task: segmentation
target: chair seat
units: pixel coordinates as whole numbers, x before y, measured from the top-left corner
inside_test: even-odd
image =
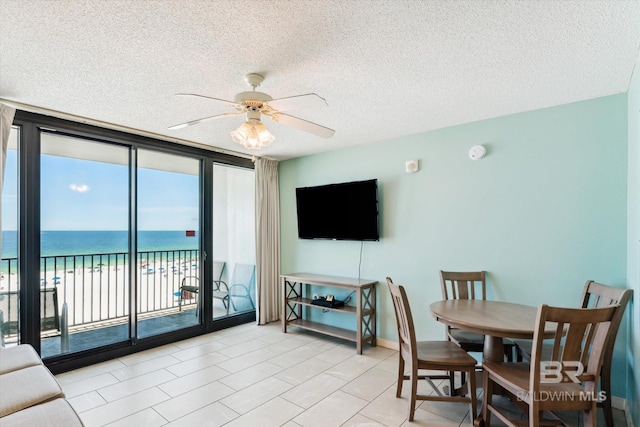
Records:
[[[523,360],[530,360],[532,349],[533,344],[532,340],[528,339],[514,339],[513,341],[516,346],[517,353],[525,359]]]
[[[422,365],[427,364],[431,367],[436,367],[440,365],[448,367],[454,366],[467,367],[474,367],[477,362],[475,359],[453,342],[447,341],[422,341],[416,343],[419,368]]]
[[[184,291],[192,292],[196,293],[199,291],[199,287],[195,286],[183,286],[180,288]]]
[[[474,352],[482,352],[484,348],[484,335],[455,328],[450,328],[448,332],[450,339],[464,350]],[[512,361],[512,355],[515,344],[511,339],[503,339],[504,351],[508,361]]]
[[[526,361],[531,361],[532,350],[533,344],[531,340],[522,340],[514,340],[514,343],[517,347],[517,351],[520,356]],[[541,358],[543,360],[550,360],[553,348],[551,344],[543,344]]]
[[[213,297],[219,299],[228,299],[229,297],[229,293],[224,291],[213,291]]]
[[[482,362],[484,370],[502,381],[508,378],[510,382],[514,384],[518,389],[525,390],[529,390],[530,370],[530,363],[514,363],[494,362],[486,360]]]
[[[472,332],[465,331],[460,329],[452,328],[448,331],[452,340],[459,343],[464,343],[482,346],[484,345],[484,335]]]
[[[585,410],[590,408],[591,402],[597,398],[597,394],[586,393],[583,387],[578,383],[573,383],[565,382],[563,383],[541,383],[539,387],[540,396],[536,397],[540,408],[546,410],[563,410],[569,402],[572,410]],[[519,399],[529,403],[532,397],[529,393],[530,377],[530,363],[503,363],[488,361],[483,362],[484,371],[489,375],[499,384],[506,388]],[[584,403],[580,407],[576,407],[580,402]]]

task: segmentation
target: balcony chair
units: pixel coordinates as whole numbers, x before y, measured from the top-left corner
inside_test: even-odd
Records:
[[[54,330],[60,331],[60,317],[59,313],[58,290],[55,286],[52,288],[45,288],[41,289],[41,299],[40,297],[41,305],[41,331]]]
[[[485,271],[471,272],[453,272],[440,270],[440,276],[442,295],[443,300],[456,299],[479,299],[486,300],[486,275]],[[482,353],[484,346],[484,335],[446,326],[446,338],[453,342],[467,352],[477,352]],[[507,360],[512,362],[515,345],[510,339],[504,339],[504,353]],[[476,369],[481,370],[481,365],[478,365]],[[465,377],[463,372],[462,377],[463,384]],[[450,386],[453,390],[453,379]]]
[[[19,318],[19,304],[18,306],[19,297],[18,292],[15,291],[5,292],[0,293],[0,346],[5,347],[5,337],[16,336],[19,330],[18,324]]]
[[[603,408],[604,417],[607,427],[614,427],[613,418],[613,412],[611,404],[611,375],[612,357],[615,344],[615,339],[627,305],[632,295],[632,290],[613,287],[590,280],[586,282],[582,292],[581,303],[581,308],[593,308],[604,307],[614,305],[620,305],[618,309],[611,325],[610,339],[604,354],[603,364],[600,373],[600,389],[606,393],[606,399],[598,402],[598,406]],[[517,349],[518,361],[530,361],[532,353],[532,340],[514,340]],[[550,345],[543,345],[543,354],[548,354],[551,350]]]
[[[416,400],[462,402],[470,404],[471,416],[472,420],[476,418],[476,397],[475,372],[476,360],[451,341],[417,341],[413,320],[406,292],[403,286],[395,285],[389,277],[386,277],[393,304],[397,322],[399,341],[399,360],[396,397],[400,399],[404,380],[409,380],[411,385],[408,413],[408,420],[413,421],[415,412]],[[456,371],[469,373],[468,390],[469,397],[463,396],[446,396],[433,384],[432,379],[450,379]],[[424,395],[418,395],[418,379],[425,379],[433,388],[436,394]],[[448,374],[419,374],[419,370],[430,370],[443,371]],[[408,375],[404,374],[407,367]]]
[[[229,295],[227,283],[222,280],[225,270],[226,266],[226,262],[214,261],[214,271],[213,275],[214,279],[213,284],[213,298],[221,300],[226,311],[227,316],[229,313]]]
[[[251,294],[255,295],[255,282],[256,268],[255,264],[236,263],[234,267],[233,273],[229,282],[229,299],[233,310],[237,312],[255,308],[254,300]],[[241,304],[241,301],[245,301],[247,304]]]
[[[5,342],[5,337],[13,336],[17,336],[19,329],[19,292],[14,291],[0,293],[0,346],[4,346]],[[60,331],[60,320],[58,298],[58,290],[56,286],[52,288],[40,288],[41,295],[40,299],[41,331],[55,330]]]
[[[183,303],[183,300],[191,300],[196,297],[196,306],[195,315],[198,316],[199,300],[199,289],[200,291],[199,278],[196,276],[187,276],[182,279],[180,287],[178,300],[179,304],[179,311],[181,311]]]
[[[489,427],[491,414],[495,414],[502,422],[513,427],[523,425],[523,419],[511,419],[492,403],[494,385],[498,385],[517,398],[520,406],[526,405],[528,412],[528,426],[533,427],[551,424],[554,420],[542,419],[543,411],[583,411],[584,416],[582,425],[596,427],[596,407],[598,395],[598,381],[605,350],[611,334],[611,324],[615,317],[619,305],[600,308],[561,308],[542,305],[538,310],[533,342],[531,363],[517,362],[513,363],[484,361],[483,387],[484,385],[483,414],[484,425]],[[544,351],[544,329],[555,331],[550,353]],[[549,366],[553,367],[549,370],[544,370]],[[558,418],[558,424],[564,424]]]
[[[226,262],[213,261],[214,274],[213,297],[222,300],[228,315],[228,291],[226,285],[222,280],[226,264]],[[199,300],[199,294],[200,288],[198,276],[187,276],[182,279],[179,295],[179,311],[181,311],[182,301],[185,299],[190,299],[197,298],[197,303],[195,315],[198,316]]]

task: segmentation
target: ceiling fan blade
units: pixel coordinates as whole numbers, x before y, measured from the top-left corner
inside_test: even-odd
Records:
[[[241,105],[233,101],[226,100],[207,96],[203,95],[186,93],[178,93],[175,95],[180,96],[190,96],[204,98],[211,100],[217,101],[233,107],[235,108],[238,107],[242,107]]]
[[[316,108],[329,106],[325,99],[314,93],[306,94],[272,100],[266,103],[273,109],[277,111],[284,111],[296,109]]]
[[[271,116],[272,120],[298,129],[303,131],[308,132],[323,138],[330,138],[335,134],[335,130],[286,114],[276,113]]]
[[[207,117],[187,122],[172,126],[167,129],[172,130],[181,129],[193,125],[213,120],[225,117],[231,116],[235,116],[240,115],[245,113],[243,112],[233,112],[229,113],[225,113],[217,115]]]

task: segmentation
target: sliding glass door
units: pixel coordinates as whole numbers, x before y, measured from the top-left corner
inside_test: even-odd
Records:
[[[145,337],[200,324],[200,302],[202,269],[200,221],[200,160],[187,157],[140,149],[137,152],[137,248],[136,272],[138,285],[137,299],[138,321],[138,337]]]
[[[255,248],[255,177],[254,170],[219,164],[213,164],[213,213],[212,230],[214,267],[213,280],[213,317],[217,318],[255,310],[255,279],[256,275]]]
[[[129,166],[130,150],[126,147],[46,132],[41,132],[41,184],[40,285],[41,349],[43,357],[84,350],[129,339],[130,301],[130,282],[127,272],[129,245]]]
[[[44,132],[41,139],[41,275],[40,282],[42,355],[46,357],[98,347],[132,338],[130,324],[135,321],[138,339],[199,324],[200,230],[200,160],[141,149],[135,151],[137,160],[135,193],[130,193],[130,148]],[[137,210],[137,252],[133,260],[129,260],[131,194],[135,194],[135,206]],[[136,286],[135,319],[130,306],[132,286]]]
[[[17,111],[9,143],[2,198],[2,259],[0,283],[0,345],[31,343],[55,372],[72,369],[255,319],[256,291],[254,170],[248,159],[22,111]]]

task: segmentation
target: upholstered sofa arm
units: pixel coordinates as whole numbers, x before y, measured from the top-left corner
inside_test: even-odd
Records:
[[[43,420],[47,419],[47,425],[68,427],[84,426],[76,412],[66,400],[62,389],[56,379],[44,365],[32,346],[26,344],[7,348],[0,348],[0,426],[29,426],[36,425]]]

